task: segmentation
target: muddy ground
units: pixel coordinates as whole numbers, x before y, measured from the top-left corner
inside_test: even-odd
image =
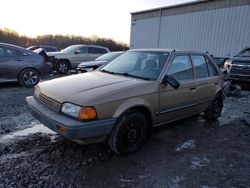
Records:
[[[153,129],[152,136],[146,145],[139,151],[128,156],[118,156],[111,152],[106,143],[94,144],[85,146],[76,144],[57,135],[47,129],[30,115],[24,101],[25,97],[32,94],[32,89],[23,88],[16,84],[0,84],[0,187],[124,187],[169,187],[173,188],[184,187],[199,187],[203,188],[226,187],[250,187],[250,125],[246,123],[250,114],[250,92],[248,87],[243,91],[241,97],[226,97],[222,118],[215,122],[207,122],[202,119],[202,115],[193,117]]]

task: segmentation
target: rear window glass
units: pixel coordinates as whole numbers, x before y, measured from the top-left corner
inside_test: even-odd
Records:
[[[205,56],[199,55],[191,55],[191,57],[195,71],[195,74],[196,78],[202,78],[210,76],[208,74],[208,70],[206,61],[204,57]]]
[[[218,74],[217,68],[216,70],[214,63],[213,65],[213,61],[212,63],[206,56],[205,60],[206,58],[209,73],[210,76],[217,76]]]

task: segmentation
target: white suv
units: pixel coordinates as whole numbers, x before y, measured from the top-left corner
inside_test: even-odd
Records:
[[[75,68],[82,62],[93,60],[100,56],[101,55],[110,52],[108,48],[100,46],[92,45],[73,45],[64,49],[59,52],[54,52],[48,53],[48,56],[53,57],[53,65],[55,69],[58,73],[66,73],[70,70],[68,69],[73,69]]]

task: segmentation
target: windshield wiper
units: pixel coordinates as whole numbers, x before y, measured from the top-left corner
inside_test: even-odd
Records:
[[[117,74],[115,72],[109,71],[105,69],[101,69],[102,72],[113,74]]]
[[[125,72],[125,73],[114,72],[106,70],[107,69],[102,69],[101,71],[106,73],[113,74],[121,75],[126,76],[137,78],[147,80],[153,80],[153,79],[142,77],[130,74]]]
[[[142,77],[130,74],[125,72],[126,73],[116,73],[118,74],[126,76],[128,76],[141,79],[148,80],[153,80],[153,79]]]

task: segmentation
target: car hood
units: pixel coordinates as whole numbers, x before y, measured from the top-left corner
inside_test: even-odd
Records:
[[[70,53],[58,52],[48,52],[47,55],[49,56],[60,57],[68,55]]]
[[[234,62],[243,62],[250,63],[250,57],[233,57],[232,60]]]
[[[97,71],[93,72],[74,75],[43,82],[38,85],[40,92],[53,99],[61,103],[65,102],[69,102],[74,103],[80,105],[87,105],[94,101],[100,101],[104,96],[108,96],[112,97],[112,94],[116,93],[121,93],[123,96],[125,90],[131,93],[131,88],[135,88],[146,83],[153,82],[151,81],[146,81],[141,79],[137,79],[118,75],[114,75]]]
[[[100,65],[105,63],[108,61],[90,61],[86,62],[83,62],[78,65],[80,67],[91,66]]]

